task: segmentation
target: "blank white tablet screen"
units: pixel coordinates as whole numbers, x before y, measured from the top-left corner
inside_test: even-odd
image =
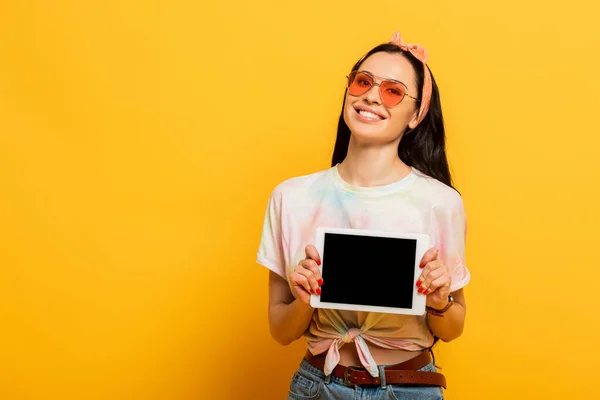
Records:
[[[413,239],[379,237],[329,233],[325,233],[323,251],[323,266],[322,273],[324,282],[320,299],[323,302],[351,304],[386,307],[411,308],[413,304],[413,290],[417,289],[415,285],[415,257],[417,241]]]

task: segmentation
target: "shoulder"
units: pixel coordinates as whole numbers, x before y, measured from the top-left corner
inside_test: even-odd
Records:
[[[413,170],[417,176],[418,187],[422,192],[423,197],[427,199],[431,204],[432,208],[434,208],[451,211],[458,211],[462,212],[464,206],[462,197],[457,190],[447,185],[442,182],[415,169]]]
[[[287,198],[299,198],[299,196],[305,196],[313,192],[318,191],[322,188],[331,184],[331,176],[332,170],[329,168],[308,174],[289,178],[281,182],[274,187],[272,194],[273,197],[281,200]]]

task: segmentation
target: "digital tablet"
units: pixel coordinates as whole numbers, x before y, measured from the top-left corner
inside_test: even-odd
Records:
[[[367,230],[343,229],[321,227],[316,230],[315,245],[321,257],[320,269],[323,279],[320,295],[312,294],[310,300],[311,307],[399,314],[421,315],[425,313],[425,296],[418,293],[417,281],[422,271],[419,267],[420,261],[430,245],[430,236],[425,234],[398,233]]]

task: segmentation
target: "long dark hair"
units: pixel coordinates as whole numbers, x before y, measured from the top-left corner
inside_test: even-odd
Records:
[[[431,73],[432,85],[432,93],[429,111],[421,123],[413,130],[404,133],[398,147],[398,155],[403,162],[451,187],[452,187],[452,179],[448,164],[445,147],[445,132],[442,113],[439,91],[433,75]],[[378,52],[396,53],[404,56],[411,64],[416,74],[416,84],[421,94],[424,78],[424,65],[408,52],[404,51],[395,45],[386,43],[378,46],[371,50],[353,66],[352,71],[357,70],[365,59]],[[344,120],[344,105],[338,123],[337,135],[332,158],[332,167],[344,160],[347,154],[351,133],[349,128]],[[346,94],[344,94],[344,104],[346,99]]]

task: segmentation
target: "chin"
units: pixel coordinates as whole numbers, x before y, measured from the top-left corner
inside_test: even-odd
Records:
[[[356,114],[358,113],[352,108],[346,111],[344,119],[351,132],[351,135],[362,143],[381,143],[393,141],[395,135],[390,135],[387,128],[388,128],[387,120],[384,120],[376,122],[366,122],[360,121]]]
[[[374,143],[386,141],[388,135],[380,129],[376,129],[371,127],[359,127],[361,126],[355,127],[349,126],[352,136],[357,139],[361,142],[368,143],[366,142]]]

